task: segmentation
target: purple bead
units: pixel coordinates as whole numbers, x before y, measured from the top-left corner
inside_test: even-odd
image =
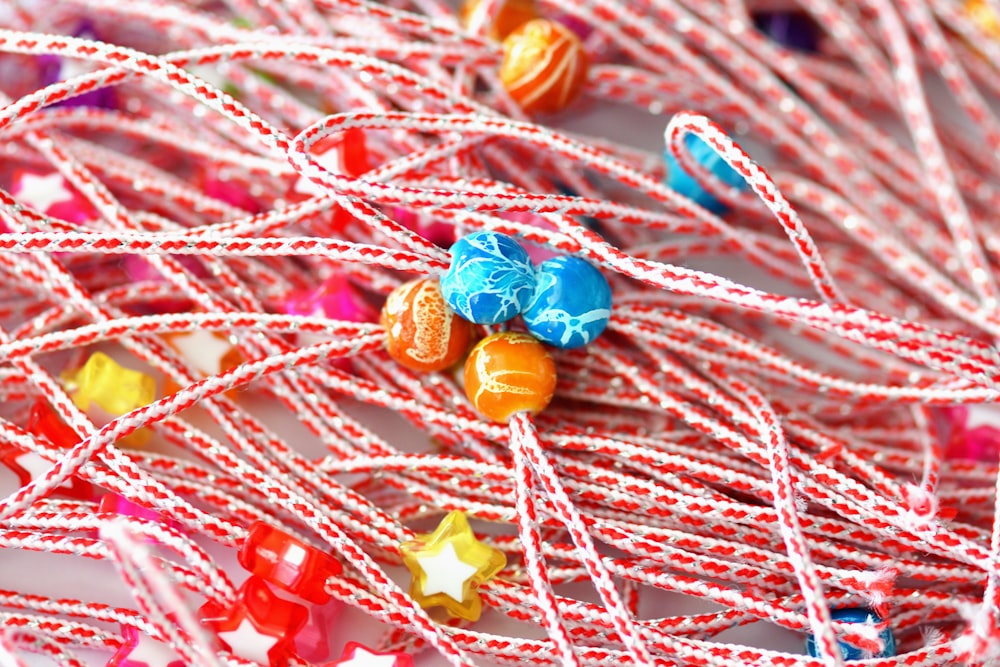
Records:
[[[820,30],[816,24],[808,15],[801,12],[782,11],[762,12],[754,15],[754,23],[759,30],[769,36],[773,40],[791,49],[814,54],[818,49]]]
[[[574,15],[566,13],[560,13],[553,18],[555,20],[571,30],[581,41],[585,41],[593,33],[593,27],[589,24]]]
[[[38,56],[40,82],[44,87],[94,69],[98,69],[100,65],[82,61],[72,60],[49,54]],[[117,108],[115,89],[106,87],[100,89],[89,91],[71,98],[54,103],[51,107],[60,107],[71,108],[88,107],[110,109]],[[95,40],[99,39],[90,21],[83,21],[72,36],[83,39]]]

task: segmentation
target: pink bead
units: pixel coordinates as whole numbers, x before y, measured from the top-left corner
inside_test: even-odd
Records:
[[[162,643],[156,641],[132,626],[122,624],[123,643],[107,663],[106,667],[186,667],[185,663],[177,657],[169,647]]]
[[[259,213],[262,209],[259,202],[249,193],[246,185],[236,181],[222,179],[217,175],[207,171],[202,171],[198,180],[202,190],[207,196],[224,202],[253,214]]]
[[[340,659],[331,663],[327,663],[324,667],[413,667],[413,659],[410,655],[400,652],[381,652],[375,651],[357,642],[348,642],[345,646],[343,653]]]
[[[415,232],[429,241],[443,248],[449,248],[456,239],[454,226],[434,220],[427,216],[419,215],[407,209],[400,207],[392,207],[387,211],[387,215],[398,223]]]
[[[59,173],[55,171],[46,172],[21,169],[14,172],[10,191],[18,201],[47,216],[61,219],[74,224],[86,223],[99,217],[97,212],[87,199],[81,194]]]
[[[283,308],[287,314],[309,316],[324,316],[328,318],[356,322],[374,322],[378,320],[379,312],[367,302],[358,289],[342,274],[334,273],[329,276],[322,286],[314,290],[295,292],[289,295]]]

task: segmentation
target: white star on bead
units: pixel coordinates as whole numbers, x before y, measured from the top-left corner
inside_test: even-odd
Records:
[[[417,560],[426,577],[423,586],[423,596],[429,596],[439,593],[444,593],[457,602],[462,602],[464,597],[463,590],[465,582],[478,572],[477,568],[459,559],[452,543],[446,543],[437,554],[429,556],[418,556]]]
[[[232,349],[232,345],[225,339],[221,339],[210,331],[197,330],[191,332],[178,335],[171,338],[171,343],[190,366],[206,376],[216,375],[222,370],[222,358]]]
[[[16,464],[23,468],[34,480],[40,478],[54,465],[35,452],[26,452],[15,459]]]
[[[361,647],[356,647],[350,659],[337,662],[337,667],[395,667],[396,663],[396,657],[391,655],[378,655],[370,652]]]
[[[268,653],[277,643],[279,638],[261,633],[256,629],[249,618],[244,618],[236,629],[218,633],[219,638],[226,642],[231,648],[234,655],[266,665],[270,664]]]
[[[126,656],[127,661],[144,664],[150,667],[169,667],[170,663],[177,661],[178,659],[171,649],[164,644],[154,640],[143,633],[139,633],[135,647]]]
[[[17,197],[23,203],[41,212],[47,212],[50,207],[56,204],[73,200],[73,194],[67,187],[65,179],[59,173],[53,173],[45,176],[41,176],[34,174],[23,174]]]

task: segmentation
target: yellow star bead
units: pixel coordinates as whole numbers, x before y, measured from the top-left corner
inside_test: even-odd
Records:
[[[987,3],[983,0],[966,0],[964,7],[965,12],[970,19],[977,23],[982,30],[995,39],[1000,39],[1000,20]]]
[[[483,608],[477,588],[494,576],[507,564],[504,552],[477,541],[463,512],[451,511],[431,534],[418,535],[416,540],[404,542],[400,547],[404,562],[413,575],[409,594],[424,608],[443,606],[450,615],[470,621],[478,620]]]
[[[88,411],[93,404],[112,418],[118,417],[142,406],[152,403],[156,398],[156,383],[152,377],[144,373],[121,366],[110,357],[102,352],[94,352],[82,367],[69,378],[69,385],[72,389],[71,397],[76,406],[83,411]],[[136,432],[124,439],[124,443],[140,447],[149,438],[149,432],[144,429]]]

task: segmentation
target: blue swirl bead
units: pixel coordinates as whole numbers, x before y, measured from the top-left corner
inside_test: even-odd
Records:
[[[884,645],[883,650],[875,655],[869,655],[863,650],[848,644],[842,641],[838,642],[843,660],[857,660],[869,658],[876,658],[891,657],[896,655],[896,644],[894,636],[887,626],[879,635]],[[863,608],[848,608],[831,611],[831,616],[834,621],[853,623],[877,624],[881,622],[880,617],[873,611]],[[808,635],[805,648],[808,654],[813,657],[820,657],[814,635]]]
[[[507,235],[490,231],[478,231],[459,239],[451,248],[452,263],[445,275],[440,279],[441,292],[448,305],[464,319],[481,324],[497,324],[511,319],[524,310],[533,295],[535,287],[535,271],[527,252],[515,239]]]
[[[729,208],[701,186],[693,176],[682,168],[668,148],[664,152],[664,157],[667,167],[667,186],[676,192],[694,201],[704,208],[716,214],[725,214]],[[719,180],[732,187],[745,191],[749,189],[742,176],[728,165],[711,146],[693,134],[686,134],[684,141],[685,145],[692,157]]]
[[[612,294],[608,282],[598,269],[586,261],[577,257],[563,256],[547,260],[537,267],[535,295],[522,316],[529,332],[541,341],[560,348],[576,348],[590,343],[606,328],[611,312]]]

